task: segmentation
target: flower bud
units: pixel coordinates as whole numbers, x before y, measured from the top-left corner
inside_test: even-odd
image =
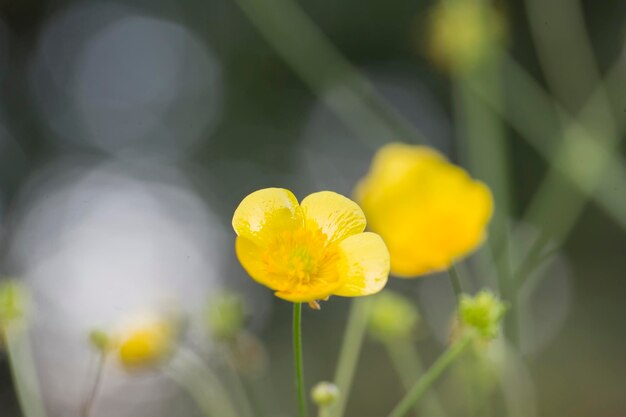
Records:
[[[0,328],[4,328],[8,324],[13,321],[23,318],[26,312],[27,296],[26,291],[21,284],[13,280],[5,280],[0,285]]]
[[[166,360],[174,350],[176,335],[174,323],[171,321],[161,317],[146,317],[122,330],[116,338],[118,351],[118,358],[125,369],[130,370],[137,370],[154,367]]]
[[[476,1],[466,0],[452,1],[441,1],[432,9],[429,17],[428,50],[430,56],[438,66],[454,72],[462,72],[470,70],[481,63],[493,49],[494,43],[501,42],[505,37],[505,24],[503,16],[488,6]]]
[[[474,329],[481,336],[486,339],[494,339],[498,334],[501,320],[506,310],[504,304],[491,292],[487,290],[483,290],[474,296],[462,295],[459,306],[459,317],[462,327]]]
[[[101,353],[105,353],[111,349],[112,343],[108,334],[102,330],[98,329],[93,329],[89,334],[89,340],[92,346]]]
[[[374,297],[373,305],[369,321],[369,331],[371,336],[380,341],[386,341],[411,337],[420,318],[419,314],[415,305],[410,302],[407,298],[397,293],[390,290],[385,290]]]
[[[311,396],[314,403],[319,407],[325,407],[330,405],[337,401],[340,395],[339,389],[335,384],[328,382],[320,382],[314,386],[311,392]]]
[[[222,341],[233,341],[240,332],[244,328],[245,318],[243,302],[239,296],[231,293],[225,293],[213,300],[209,305],[207,317],[209,328],[213,337],[217,340]]]

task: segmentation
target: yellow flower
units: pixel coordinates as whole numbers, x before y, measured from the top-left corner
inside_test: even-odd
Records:
[[[303,199],[300,205],[289,189],[269,188],[254,192],[246,197],[235,210],[232,223],[237,236],[236,249],[237,256],[243,267],[253,279],[275,291],[276,296],[292,302],[309,302],[313,307],[317,307],[316,300],[323,300],[332,295],[351,297],[368,295],[380,291],[387,282],[389,270],[389,254],[383,240],[375,233],[363,232],[366,225],[365,216],[357,204],[345,197],[329,191],[314,193]]]
[[[374,159],[369,173],[358,185],[355,192],[356,198],[367,216],[371,230],[380,234],[387,244],[391,257],[391,272],[397,276],[410,277],[446,269],[454,262],[472,252],[484,239],[487,225],[493,210],[492,196],[488,188],[482,183],[474,180],[462,169],[448,162],[442,155],[427,147],[393,143],[380,149]]]
[[[153,367],[159,364],[167,358],[171,353],[174,346],[175,332],[174,325],[168,320],[157,317],[143,317],[139,320],[126,326],[119,334],[116,339],[116,343],[118,352],[118,357],[122,365],[128,370],[134,370]]]
[[[454,71],[466,71],[480,63],[493,49],[493,42],[502,42],[505,32],[505,22],[501,15],[494,10],[478,1],[468,0],[459,0],[457,1],[440,1],[431,11],[429,18],[429,54],[436,64],[446,69]]]

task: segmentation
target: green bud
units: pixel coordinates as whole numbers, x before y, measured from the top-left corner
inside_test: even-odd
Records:
[[[494,339],[498,334],[501,320],[506,311],[505,305],[491,292],[487,290],[483,290],[474,296],[462,295],[459,306],[459,316],[461,323],[464,327],[471,328],[478,332],[484,339]]]
[[[384,342],[385,341],[411,337],[420,319],[416,306],[405,297],[395,292],[389,290],[385,290],[374,297],[374,304],[370,315],[369,324],[369,331],[372,337]]]
[[[507,28],[506,20],[498,11],[480,2],[470,1],[462,1],[448,2],[444,1],[436,3],[429,13],[428,31],[427,38],[428,54],[435,63],[444,69],[461,73],[469,71],[482,63],[506,40]]]
[[[99,329],[95,329],[90,332],[89,336],[89,340],[92,346],[99,351],[103,353],[110,349],[111,343],[109,335],[105,332]]]
[[[244,305],[240,297],[236,294],[226,293],[215,299],[209,305],[207,317],[209,328],[213,337],[218,340],[223,341],[233,341],[244,327],[245,321]]]
[[[26,312],[27,296],[26,291],[22,285],[16,281],[12,280],[5,280],[0,285],[0,326],[4,326],[13,321],[23,318]]]
[[[311,397],[314,403],[319,407],[325,407],[330,405],[337,401],[340,395],[339,388],[335,384],[328,382],[320,382],[314,386],[311,392]]]

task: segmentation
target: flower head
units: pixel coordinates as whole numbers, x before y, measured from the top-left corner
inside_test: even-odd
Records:
[[[464,1],[441,1],[431,10],[429,24],[429,34],[428,53],[438,66],[456,72],[463,72],[471,69],[484,60],[493,49],[493,43],[502,41],[505,36],[505,27],[504,20],[501,15],[491,8],[476,1]]]
[[[175,327],[172,321],[161,317],[146,316],[139,318],[135,321],[126,325],[115,337],[115,345],[117,349],[118,359],[125,369],[130,370],[136,370],[154,367],[162,362],[169,357],[173,350],[175,344],[176,334]]]
[[[236,246],[237,256],[243,267],[253,279],[275,291],[276,296],[292,302],[308,302],[315,306],[317,300],[322,300],[334,295],[350,297],[368,295],[380,291],[387,282],[389,270],[389,254],[381,237],[374,233],[364,232],[366,222],[364,214],[357,204],[345,197],[329,191],[314,193],[303,199],[300,205],[289,189],[269,188],[254,192],[246,197],[235,210],[232,224],[237,235]]]
[[[242,299],[235,294],[229,293],[225,293],[214,298],[208,306],[207,317],[210,332],[215,339],[221,341],[233,341],[244,328],[245,322],[245,313]]]
[[[313,388],[311,392],[311,397],[313,401],[317,406],[322,407],[326,407],[336,402],[340,395],[339,389],[334,383],[328,382],[323,381],[316,384]]]
[[[412,277],[446,269],[455,261],[473,251],[484,240],[487,225],[493,210],[492,196],[488,188],[482,183],[471,178],[463,169],[450,163],[436,151],[427,147],[393,143],[380,149],[374,159],[369,173],[356,187],[356,198],[367,216],[371,230],[380,234],[387,244],[391,257],[391,273],[403,277]]]
[[[506,307],[494,294],[489,291],[484,290],[473,296],[463,295],[460,301],[459,308],[459,317],[461,324],[465,327],[470,328],[476,331],[485,339],[492,339],[496,337],[498,333],[500,322],[506,311]]]

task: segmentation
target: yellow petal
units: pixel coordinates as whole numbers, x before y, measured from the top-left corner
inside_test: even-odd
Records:
[[[236,240],[236,254],[241,264],[248,274],[256,281],[274,290],[279,290],[287,288],[287,282],[283,279],[272,274],[268,270],[267,265],[263,258],[265,249],[246,237],[239,236]]]
[[[334,295],[350,297],[374,294],[382,289],[386,284],[390,268],[390,257],[386,246],[381,237],[374,233],[367,232],[348,237],[338,244],[343,257],[339,264],[340,274],[345,277],[342,286],[335,290]]]
[[[309,195],[302,201],[301,205],[307,224],[311,224],[318,228],[322,233],[326,235],[329,242],[336,242],[350,236],[364,231],[366,224],[366,220],[362,210],[356,203],[346,197],[336,193],[328,191],[323,191]]]
[[[302,224],[302,220],[297,199],[289,190],[278,188],[267,188],[252,193],[243,199],[235,211],[232,220],[233,227],[238,236],[244,237],[260,245],[280,231],[297,227]]]
[[[317,291],[312,291],[310,287],[305,291],[289,292],[285,292],[279,291],[275,292],[275,296],[276,296],[287,301],[296,302],[307,302],[319,300],[323,300],[333,294],[334,288],[324,288]]]

